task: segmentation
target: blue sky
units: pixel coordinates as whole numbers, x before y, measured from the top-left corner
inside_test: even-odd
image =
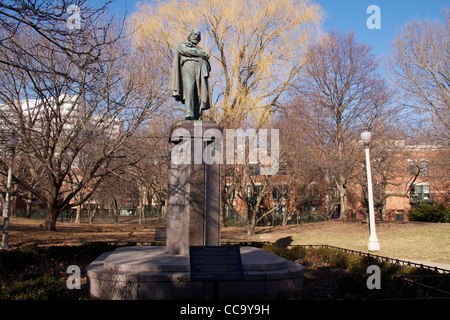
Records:
[[[423,19],[427,18],[431,20],[439,19],[443,19],[442,10],[444,7],[450,8],[450,2],[447,0],[315,0],[316,3],[320,4],[326,13],[324,24],[324,31],[337,30],[344,32],[354,31],[358,42],[369,44],[372,48],[374,53],[378,55],[384,55],[390,43],[394,38],[397,29],[406,23],[416,19]],[[140,0],[113,0],[109,7],[111,12],[115,14],[124,14],[125,12],[129,15],[136,10],[136,5]],[[371,14],[366,13],[367,9],[371,5],[377,5],[380,9],[381,29],[368,29],[366,23]]]
[[[450,9],[450,2],[446,0],[343,0],[316,0],[323,8],[326,12],[327,16],[324,23],[325,30],[335,29],[344,32],[354,31],[358,42],[369,44],[372,48],[374,53],[380,55],[385,54],[390,42],[395,38],[396,30],[406,23],[416,19],[422,20],[427,18],[431,20],[439,19],[443,19],[442,9],[446,7]],[[376,5],[380,8],[381,18],[381,29],[367,29],[366,22],[371,15],[365,12],[370,5]]]

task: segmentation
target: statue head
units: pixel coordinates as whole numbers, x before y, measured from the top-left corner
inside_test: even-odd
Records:
[[[192,43],[196,45],[197,44],[201,41],[201,32],[197,29],[192,29],[188,36],[188,40]]]

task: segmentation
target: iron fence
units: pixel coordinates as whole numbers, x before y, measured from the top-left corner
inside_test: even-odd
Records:
[[[450,298],[450,276],[447,274],[440,274],[438,275],[406,275],[394,276],[394,279],[399,282],[403,286],[408,286],[414,288],[417,296],[424,299],[429,298]]]
[[[327,248],[339,250],[349,253],[360,255],[375,259],[379,261],[380,263],[384,262],[389,263],[396,265],[407,266],[430,270],[444,274],[450,274],[450,270],[437,267],[438,266],[433,266],[406,260],[396,258],[392,258],[388,257],[360,251],[344,248],[328,245],[290,245],[286,247],[296,247],[294,246],[309,247],[311,248],[316,247]]]

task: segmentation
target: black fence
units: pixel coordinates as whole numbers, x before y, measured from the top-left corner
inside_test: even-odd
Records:
[[[441,268],[435,266],[427,265],[406,260],[404,260],[382,256],[370,253],[343,248],[327,245],[290,245],[289,247],[293,247],[298,246],[314,248],[314,247],[323,248],[329,248],[337,250],[340,250],[345,252],[368,257],[373,258],[377,260],[381,263],[383,262],[390,263],[395,265],[408,266],[417,268],[426,269],[445,274],[450,274],[450,270],[445,269]]]
[[[394,276],[395,280],[399,282],[402,286],[407,287],[405,286],[412,287],[415,291],[417,296],[424,299],[429,298],[450,298],[450,293],[448,288],[450,288],[450,276],[447,272],[447,274],[431,275],[406,275]]]

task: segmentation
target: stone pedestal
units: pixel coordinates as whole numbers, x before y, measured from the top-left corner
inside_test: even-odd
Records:
[[[220,164],[206,159],[210,153],[212,144],[221,146],[222,141],[222,130],[215,122],[195,121],[179,121],[172,126],[170,138],[171,150],[171,156],[168,173],[167,230],[166,253],[189,256],[189,246],[220,246]],[[213,152],[222,152],[217,147]],[[216,155],[218,160],[221,157]]]
[[[87,275],[90,294],[101,299],[122,300],[142,300],[149,299],[182,300],[204,299],[247,298],[275,297],[280,293],[294,294],[303,289],[303,266],[270,253],[253,247],[240,247],[244,276],[244,280],[225,280],[215,281],[218,292],[214,292],[214,281],[192,281],[190,275],[190,268],[189,257],[179,255],[167,254],[163,247],[142,247],[127,247],[119,248],[112,252],[107,252],[101,255],[87,267]]]

